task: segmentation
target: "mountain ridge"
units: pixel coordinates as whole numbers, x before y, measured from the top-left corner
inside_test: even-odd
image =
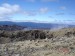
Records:
[[[57,23],[42,23],[30,22],[18,22],[6,21],[0,21],[0,25],[16,25],[24,27],[26,27],[34,29],[50,29],[54,28],[52,29],[56,28],[54,29],[62,28],[66,28],[75,27],[75,25],[68,24],[64,23],[66,24],[59,23],[61,24]]]

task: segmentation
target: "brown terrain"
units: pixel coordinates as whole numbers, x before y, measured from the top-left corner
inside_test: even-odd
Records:
[[[29,30],[27,31],[23,30],[11,31],[0,30],[0,56],[75,56],[75,28],[62,28],[64,29],[52,30]]]

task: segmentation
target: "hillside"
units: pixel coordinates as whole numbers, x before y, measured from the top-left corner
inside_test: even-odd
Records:
[[[36,30],[22,31],[23,30],[19,31],[0,31],[0,56],[74,56],[75,54],[75,28],[62,28],[64,29],[56,30]]]
[[[69,56],[74,56],[75,54],[75,28],[62,28],[64,29],[54,30],[30,30],[26,31],[22,30],[14,31],[2,31],[1,29],[0,34],[0,56],[66,56],[64,55]]]

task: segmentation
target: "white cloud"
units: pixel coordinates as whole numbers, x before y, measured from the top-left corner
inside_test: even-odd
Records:
[[[6,20],[4,19],[6,18],[8,21],[9,19],[7,19],[7,17],[8,18],[12,15],[16,13],[20,12],[20,6],[15,4],[16,5],[11,5],[7,3],[5,3],[1,5],[0,8],[0,19]]]
[[[11,17],[15,14],[19,13],[27,16],[34,16],[38,13],[44,13],[48,12],[48,8],[41,8],[38,10],[33,11],[35,10],[32,11],[32,10],[27,11],[23,10],[20,6],[16,4],[12,5],[7,3],[5,3],[1,5],[0,8],[0,20],[11,20]]]
[[[34,16],[38,14],[44,14],[48,12],[50,10],[46,7],[44,7],[37,9],[39,10],[31,10],[27,11],[22,9],[19,5],[15,4],[13,5],[6,3],[5,3],[1,5],[0,8],[0,20],[13,20],[11,19],[13,15],[18,13],[22,14],[26,16]]]
[[[42,8],[40,8],[39,11],[41,13],[46,13],[50,10],[46,7]]]
[[[11,14],[16,13],[20,11],[20,6],[18,5],[12,5],[5,3],[7,4],[2,4],[2,8],[1,6],[0,9],[4,9],[0,11],[4,11],[4,13],[6,13]]]

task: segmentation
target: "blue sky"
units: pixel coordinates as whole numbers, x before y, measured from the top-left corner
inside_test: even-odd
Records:
[[[0,0],[0,12],[1,10],[0,15],[0,21],[20,21],[20,22],[24,21],[39,22],[75,22],[75,0]]]

